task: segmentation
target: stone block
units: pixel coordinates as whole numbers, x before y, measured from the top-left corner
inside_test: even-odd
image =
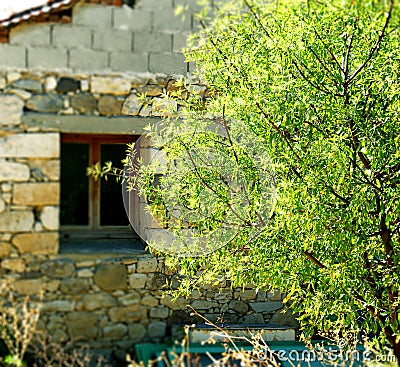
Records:
[[[282,297],[281,293],[279,289],[274,289],[267,292],[267,296],[268,300],[273,301],[279,301],[283,298]]]
[[[149,273],[156,272],[158,268],[158,262],[156,257],[153,257],[149,258],[142,258],[138,259],[137,268],[137,273]]]
[[[101,96],[98,102],[98,110],[100,114],[101,115],[109,117],[116,115],[120,115],[121,111],[121,102],[117,100],[117,98],[113,96],[105,95],[106,96]]]
[[[191,306],[196,310],[208,310],[218,305],[216,302],[209,301],[205,300],[196,300],[192,302]]]
[[[244,316],[242,320],[242,323],[245,324],[264,324],[265,322],[263,315],[258,313],[254,313],[254,314]]]
[[[83,27],[76,26],[56,25],[53,28],[52,46],[62,49],[67,48],[75,49],[78,48],[90,49],[91,45],[91,29]]]
[[[76,278],[72,278],[70,279],[66,279],[61,281],[60,284],[60,291],[65,294],[80,294],[84,293],[88,291],[90,287],[90,283],[88,279]]]
[[[143,73],[148,71],[149,61],[149,57],[147,54],[143,54],[123,52],[111,52],[110,57],[110,66],[113,71],[126,72],[130,72]]]
[[[183,310],[187,309],[187,305],[189,304],[189,301],[184,298],[180,297],[174,300],[170,295],[163,295],[163,296],[160,301],[161,304],[167,306],[169,309],[174,310]]]
[[[32,47],[27,49],[27,63],[29,68],[40,69],[49,69],[53,70],[60,69],[66,69],[68,64],[68,57],[66,49],[61,49],[38,47],[34,48]]]
[[[114,322],[124,322],[126,323],[138,321],[145,319],[147,317],[147,313],[145,308],[137,304],[133,304],[125,307],[115,307],[110,309],[108,313],[110,318]]]
[[[47,76],[45,79],[44,84],[44,88],[45,92],[50,92],[55,90],[57,86],[57,79],[53,76]]]
[[[98,293],[94,294],[87,294],[82,297],[82,306],[83,310],[92,311],[99,309],[101,309],[113,307],[117,305],[117,302],[115,298],[110,295],[106,293]]]
[[[32,93],[29,92],[25,90],[12,88],[9,88],[5,90],[4,93],[12,95],[14,95],[25,101],[32,97]]]
[[[158,31],[173,32],[181,32],[183,31],[190,32],[192,28],[192,23],[191,16],[187,14],[184,17],[175,15],[175,9],[161,9],[154,12],[153,17],[153,28]]]
[[[159,303],[158,299],[154,297],[151,295],[145,295],[140,301],[140,303],[146,306],[153,307],[157,306]],[[0,244],[0,257],[1,255],[1,242]]]
[[[150,54],[149,67],[149,72],[159,73],[163,73],[169,75],[185,75],[187,71],[187,64],[183,55],[179,54],[166,53],[162,54]]]
[[[26,68],[25,51],[25,46],[17,46],[5,44],[0,44],[0,65],[4,67],[21,68]]]
[[[19,234],[13,237],[12,241],[13,245],[17,248],[20,254],[28,253],[35,254],[57,254],[59,245],[59,233],[28,233],[26,234]]]
[[[131,291],[130,293],[119,298],[119,302],[124,306],[128,306],[134,304],[138,304],[140,301],[141,297],[139,293],[134,291]]]
[[[25,269],[26,265],[23,259],[16,259],[12,258],[14,259],[5,259],[1,261],[1,268],[10,270],[16,272],[23,272]]]
[[[82,114],[93,114],[97,107],[97,103],[95,99],[92,94],[88,93],[83,93],[81,94],[73,95],[71,98],[71,106]]]
[[[156,32],[148,32],[142,31],[144,32],[135,32],[134,37],[134,51],[139,53],[144,52],[150,52],[154,53],[163,52],[172,52],[172,35],[164,33]]]
[[[120,29],[143,30],[147,30],[151,29],[152,21],[152,15],[151,11],[135,10],[128,7],[123,7],[119,8],[114,8],[114,18],[113,22],[114,24],[114,28]]]
[[[130,287],[136,289],[140,288],[144,288],[147,280],[147,275],[145,274],[139,274],[133,273],[135,274],[131,274],[129,278],[129,283]]]
[[[50,46],[50,37],[51,29],[50,25],[46,24],[23,24],[16,27],[10,29],[9,40],[10,45],[17,45],[40,46]]]
[[[81,87],[81,82],[78,80],[73,78],[65,77],[61,77],[58,81],[56,88],[56,92],[63,94],[69,92],[74,92],[80,89]]]
[[[28,181],[30,176],[30,171],[28,166],[24,164],[19,163],[5,162],[0,162],[0,182],[4,182],[11,181],[15,182]]]
[[[34,214],[30,211],[12,211],[10,212],[3,212],[0,216],[0,232],[27,232],[32,230],[34,223]]]
[[[59,138],[59,133],[37,133],[27,134],[21,133],[0,138],[0,157],[13,158],[20,158],[24,157],[37,158],[58,158],[60,149]]]
[[[14,283],[14,287],[15,291],[19,293],[24,295],[28,295],[39,294],[43,286],[42,281],[39,279],[22,279],[24,280],[19,280]]]
[[[100,94],[121,95],[128,95],[131,89],[131,84],[129,80],[125,78],[98,77],[93,76],[91,80],[91,92]]]
[[[6,208],[6,204],[4,200],[0,197],[0,213],[3,213],[4,212]]]
[[[14,189],[13,204],[20,205],[38,206],[49,205],[59,205],[59,193],[60,189],[58,183],[22,183],[14,185]]]
[[[152,318],[163,319],[167,318],[169,314],[169,310],[167,307],[163,306],[160,307],[155,307],[151,308],[149,317],[150,316]]]
[[[286,309],[278,312],[275,312],[269,322],[272,324],[282,325],[289,326],[295,328],[299,328],[300,325],[296,318],[291,309]]]
[[[123,115],[136,116],[138,115],[143,105],[143,100],[135,94],[131,94],[126,98],[122,107],[122,111],[121,112]]]
[[[41,309],[42,314],[43,313],[50,312],[69,312],[73,311],[75,306],[75,302],[68,300],[57,300],[53,301],[43,302]]]
[[[246,301],[255,300],[257,297],[257,293],[255,289],[247,289],[239,292],[239,297],[240,297],[242,301]]]
[[[69,260],[63,260],[59,259],[61,260],[56,260],[47,262],[42,264],[41,268],[42,272],[47,276],[51,278],[62,278],[69,277],[74,273],[75,269],[74,264]]]
[[[45,230],[58,230],[59,228],[59,207],[45,206],[42,210],[40,214],[40,220]]]
[[[125,266],[121,264],[116,263],[114,264],[106,264],[98,266],[95,273],[94,278],[94,282],[102,289],[110,291],[110,290],[127,289],[127,270]]]
[[[62,100],[60,96],[54,93],[50,93],[44,94],[33,95],[26,103],[25,107],[30,110],[37,112],[52,113],[56,113],[60,111],[63,107]]]
[[[42,83],[40,80],[27,78],[21,78],[12,82],[11,85],[14,88],[34,93],[41,93],[43,92],[43,88]]]
[[[66,315],[65,319],[69,336],[74,341],[82,340],[86,341],[96,339],[98,332],[97,326],[98,322],[98,316],[93,313],[85,312],[75,312]]]
[[[166,322],[158,321],[153,321],[148,325],[147,332],[149,338],[161,338],[165,336],[166,334],[166,326],[167,326]]]
[[[69,66],[74,70],[87,71],[95,72],[96,71],[101,71],[108,68],[108,53],[103,51],[88,50],[84,50],[70,49],[70,62]]]
[[[103,328],[102,333],[103,331],[103,339],[112,340],[119,340],[123,339],[126,334],[127,334],[128,328],[127,326],[121,323],[117,323],[119,324],[111,325],[107,326]]]
[[[260,313],[265,312],[273,312],[282,308],[283,306],[282,302],[280,301],[272,301],[268,302],[254,302],[250,303],[251,308],[256,312]]]
[[[12,95],[0,95],[0,126],[11,125],[19,125],[21,122],[21,118],[23,111],[24,104],[23,100],[16,96]]]
[[[146,334],[146,329],[143,325],[139,324],[131,324],[128,326],[129,338],[133,341],[131,342],[136,342],[143,341],[144,338]]]
[[[9,243],[5,242],[0,242],[0,258],[8,257],[10,255],[12,248],[12,247]]]
[[[167,278],[166,278],[165,274],[159,273],[152,273],[147,276],[146,289],[153,290],[158,290],[162,289],[166,287],[166,282]]]
[[[88,26],[100,29],[105,28],[110,28],[112,25],[112,8],[108,6],[101,6],[93,4],[79,4],[73,8],[72,21],[74,25]]]
[[[238,313],[239,313],[243,314],[247,312],[249,308],[247,304],[242,301],[238,300],[231,300],[229,303],[229,309],[230,309]]]
[[[130,52],[132,49],[132,32],[128,30],[98,30],[94,33],[93,44],[93,48],[95,49],[109,51],[125,51]]]
[[[31,169],[34,170],[39,170],[41,174],[51,181],[59,181],[60,175],[60,164],[59,160],[54,160],[32,159],[28,159],[28,163]]]

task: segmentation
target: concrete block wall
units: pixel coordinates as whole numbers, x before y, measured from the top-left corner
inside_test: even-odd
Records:
[[[181,53],[181,49],[185,44],[187,36],[195,28],[193,12],[197,10],[194,0],[181,1],[165,0],[139,0],[133,9],[126,6],[120,7],[89,4],[79,4],[73,7],[71,24],[23,24],[10,29],[9,44],[0,44],[0,67],[72,71],[98,72],[153,73],[184,75],[192,71]],[[189,2],[192,13],[186,13],[184,17],[175,17],[175,7]]]

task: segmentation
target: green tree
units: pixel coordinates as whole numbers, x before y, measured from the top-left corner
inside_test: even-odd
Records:
[[[282,0],[278,1],[238,0],[220,4],[215,8],[213,17],[204,16],[200,22],[202,29],[192,37],[186,57],[197,64],[199,76],[211,90],[207,97],[194,94],[185,102],[184,119],[171,119],[164,129],[153,129],[152,136],[162,146],[167,158],[166,169],[154,186],[156,172],[148,167],[142,168],[141,191],[150,201],[150,206],[163,213],[170,229],[180,238],[189,232],[202,238],[197,247],[213,241],[224,245],[204,256],[170,256],[170,262],[181,264],[182,289],[189,289],[197,283],[230,279],[236,286],[251,283],[261,289],[277,287],[287,293],[286,300],[299,315],[304,334],[309,336],[317,330],[356,329],[375,334],[380,341],[391,346],[400,364],[400,319],[399,306],[400,270],[400,128],[399,73],[400,55],[399,30],[400,10],[395,0]],[[213,237],[216,229],[226,227],[227,217],[232,231],[228,237]],[[245,131],[252,133],[253,146],[246,141]],[[273,211],[263,209],[272,202],[275,206]],[[171,220],[172,207],[178,214]],[[212,196],[205,206],[200,204]]]

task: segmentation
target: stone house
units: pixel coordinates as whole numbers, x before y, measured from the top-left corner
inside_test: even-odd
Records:
[[[133,5],[117,0],[89,1],[59,0],[43,1],[46,4],[0,20],[0,277],[13,279],[15,295],[34,297],[44,287],[40,327],[46,328],[57,342],[71,340],[75,343],[89,343],[91,347],[127,350],[136,342],[161,340],[170,335],[173,325],[194,321],[186,307],[187,303],[213,321],[222,319],[230,323],[248,324],[273,322],[289,323],[276,311],[282,308],[281,294],[276,291],[257,291],[249,287],[245,289],[232,289],[226,282],[216,286],[206,286],[200,291],[194,291],[190,299],[181,298],[173,302],[162,290],[167,281],[175,288],[177,280],[172,270],[165,267],[163,258],[152,257],[129,226],[122,203],[120,186],[89,180],[85,174],[87,166],[97,161],[118,160],[123,157],[126,143],[135,141],[143,132],[146,124],[160,122],[160,106],[164,105],[163,92],[174,89],[174,81],[183,76],[190,76],[193,66],[187,63],[180,51],[188,34],[195,28],[193,16],[186,16],[183,20],[175,17],[174,6],[188,3],[192,12],[196,8],[194,0],[140,0]],[[140,229],[151,233],[155,228],[153,222],[137,217]],[[198,90],[203,93],[206,88],[198,84]],[[143,93],[147,97],[144,102],[140,97]]]

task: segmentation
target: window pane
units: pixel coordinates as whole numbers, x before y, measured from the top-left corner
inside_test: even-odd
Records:
[[[79,143],[61,143],[61,197],[60,220],[61,225],[89,225],[88,217],[89,209],[89,180],[86,174],[86,170],[89,163],[89,144]]]
[[[125,211],[123,203],[121,182],[116,182],[115,176],[109,176],[107,182],[102,178],[100,190],[100,226],[129,226],[129,221]],[[121,166],[121,160],[125,158],[126,144],[101,144],[100,150],[102,166],[106,161],[112,161],[117,166]]]

